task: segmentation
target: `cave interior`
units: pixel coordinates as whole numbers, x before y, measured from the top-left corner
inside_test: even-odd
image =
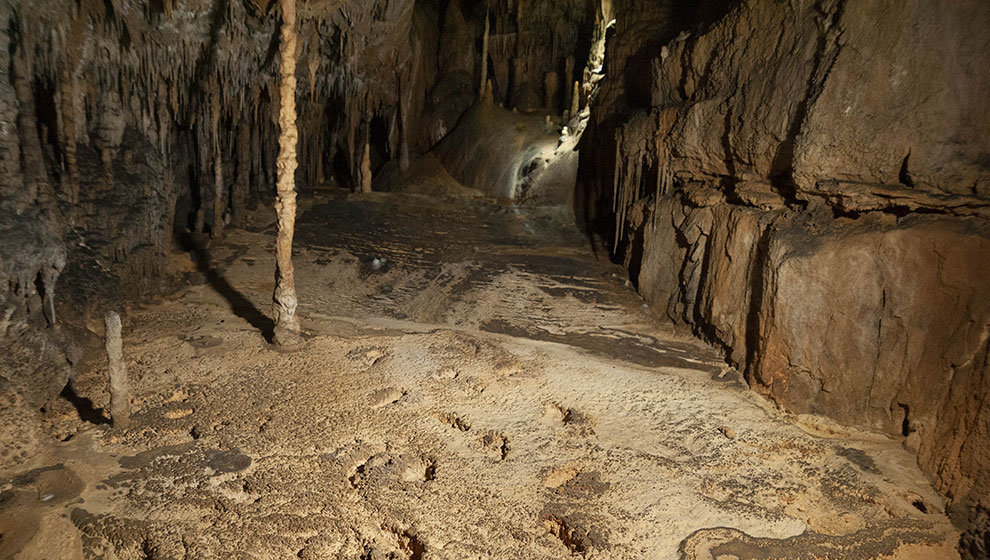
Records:
[[[0,0],[0,408],[0,558],[69,560],[598,558],[603,559],[990,558],[990,2],[978,0]]]

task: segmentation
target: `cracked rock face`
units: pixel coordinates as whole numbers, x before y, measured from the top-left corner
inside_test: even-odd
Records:
[[[646,25],[658,12],[634,0],[615,2],[617,25],[607,48],[606,70],[582,153],[580,213],[590,222],[615,217],[615,242],[642,294],[660,314],[686,324],[723,348],[732,361],[745,368],[750,385],[793,412],[822,414],[903,438],[927,473],[958,508],[957,521],[967,530],[963,550],[977,557],[986,553],[988,482],[984,465],[990,463],[990,415],[983,404],[990,390],[990,285],[984,280],[990,276],[990,169],[986,164],[990,110],[986,95],[990,80],[979,55],[990,47],[990,8],[983,2],[735,2],[701,2],[692,10],[664,4],[670,16]]]

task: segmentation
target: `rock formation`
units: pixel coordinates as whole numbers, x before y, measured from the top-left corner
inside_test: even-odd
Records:
[[[640,291],[658,314],[684,324],[724,349],[731,362],[744,370],[751,386],[794,413],[817,413],[900,437],[919,454],[919,462],[953,504],[969,543],[986,542],[990,479],[984,465],[990,463],[990,414],[983,403],[990,390],[990,227],[990,169],[987,165],[990,102],[984,94],[990,82],[980,54],[990,47],[990,9],[983,1],[850,3],[823,1],[799,5],[777,2],[701,3],[692,9],[629,0],[615,3],[616,32],[606,54],[606,77],[597,92],[589,131],[582,145],[582,179],[576,213],[589,223],[612,223],[611,235]]]
[[[285,347],[300,343],[300,326],[296,316],[297,300],[294,270],[292,262],[292,244],[295,225],[296,206],[295,173],[297,166],[297,134],[295,102],[296,88],[295,68],[297,39],[295,30],[296,20],[295,0],[279,0],[282,13],[281,40],[279,47],[280,65],[279,153],[277,163],[277,181],[275,206],[278,222],[278,230],[276,242],[276,274],[273,311],[275,321],[274,342]]]
[[[120,316],[115,312],[108,312],[105,317],[105,346],[108,364],[110,399],[110,412],[112,421],[115,428],[127,428],[129,421],[129,396],[126,365],[123,359],[122,344],[122,328]]]

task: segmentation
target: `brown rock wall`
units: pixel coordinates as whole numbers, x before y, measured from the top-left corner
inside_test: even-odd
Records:
[[[816,413],[904,438],[926,471],[955,505],[972,555],[986,554],[988,483],[985,465],[990,463],[987,348],[990,325],[990,200],[988,196],[990,105],[985,94],[990,85],[983,54],[990,45],[990,7],[984,2],[847,2],[826,0],[806,3],[753,1],[709,3],[692,18],[668,20],[649,29],[624,23],[645,9],[634,2],[616,2],[617,29],[608,45],[608,68],[583,146],[579,196],[587,223],[614,223],[614,245],[622,252],[641,293],[658,313],[685,324],[724,348],[729,359],[745,371],[752,386],[791,411]],[[648,101],[636,92],[644,73],[626,60],[651,42]]]

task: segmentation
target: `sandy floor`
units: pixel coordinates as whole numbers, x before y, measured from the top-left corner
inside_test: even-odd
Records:
[[[786,416],[746,389],[738,373],[725,367],[714,350],[659,325],[607,258],[596,259],[585,241],[548,212],[394,195],[351,195],[328,191],[304,203],[298,227],[296,265],[306,346],[298,352],[280,353],[265,342],[274,265],[271,226],[230,230],[223,245],[174,262],[189,271],[186,287],[165,301],[127,309],[124,348],[132,383],[132,421],[126,431],[84,421],[68,402],[47,414],[47,431],[67,440],[39,450],[27,470],[4,480],[0,502],[0,558],[216,559],[647,558],[952,558],[957,537],[943,514],[941,501],[897,441],[840,428],[820,419]],[[103,370],[81,372],[75,383],[83,408],[91,400],[90,420],[101,423],[108,400]]]

